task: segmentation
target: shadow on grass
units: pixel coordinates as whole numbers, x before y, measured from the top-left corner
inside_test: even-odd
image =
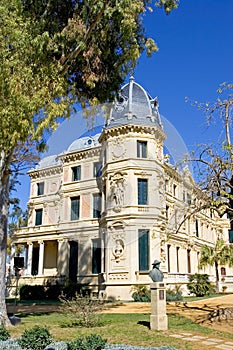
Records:
[[[148,328],[149,330],[150,328],[150,322],[146,321],[138,321],[137,324],[142,325]]]
[[[30,316],[34,316],[38,317],[38,316],[42,317],[41,316],[49,315],[52,313],[50,312],[46,312],[48,313],[42,312],[44,313],[37,313],[34,312],[30,313],[17,313],[14,315],[18,317],[21,318],[26,318]],[[8,314],[9,318],[11,316],[13,316],[13,314]]]

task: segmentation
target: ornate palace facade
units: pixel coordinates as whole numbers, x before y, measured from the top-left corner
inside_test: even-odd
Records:
[[[188,210],[203,198],[197,188],[187,167],[178,171],[170,164],[164,153],[164,141],[166,137],[160,118],[157,99],[154,99],[131,77],[129,83],[122,88],[118,99],[113,105],[105,126],[100,132],[91,136],[87,134],[73,142],[66,151],[61,154],[42,159],[36,167],[29,172],[31,183],[30,197],[28,203],[29,213],[28,226],[17,230],[13,239],[13,249],[19,244],[23,246],[24,268],[20,283],[42,284],[47,280],[62,281],[66,278],[85,284],[95,293],[124,300],[130,299],[132,286],[140,284],[150,285],[149,271],[154,260],[160,260],[167,284],[171,286],[178,283],[183,285],[184,290],[190,274],[197,272],[201,246],[206,243],[213,246],[218,236],[228,242],[229,221],[225,218],[220,218],[208,210],[198,212],[180,225]],[[223,276],[221,284],[227,284],[229,291],[233,289],[233,271],[223,265],[220,272]],[[214,268],[208,267],[203,272],[208,273],[214,280]]]

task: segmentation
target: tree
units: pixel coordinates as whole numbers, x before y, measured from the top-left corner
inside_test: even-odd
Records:
[[[231,231],[233,231],[233,147],[231,139],[231,133],[233,105],[233,99],[232,94],[233,84],[222,83],[217,91],[219,95],[215,103],[208,102],[202,103],[196,101],[192,104],[203,112],[208,126],[214,123],[219,126],[219,135],[218,144],[215,139],[214,144],[202,144],[198,146],[197,150],[188,155],[182,162],[187,163],[192,162],[196,183],[193,190],[193,197],[195,197],[195,201],[190,200],[190,204],[183,209],[183,216],[176,228],[176,234],[185,221],[199,213],[203,212],[208,209],[214,214],[221,218],[225,215],[229,218]]]
[[[210,282],[209,280],[209,276],[206,274],[201,274],[195,273],[194,275],[190,275],[189,278],[189,282],[187,283],[187,287],[190,292],[190,293],[194,294],[198,297],[201,297],[205,295],[210,294],[213,292],[213,287]]]
[[[18,161],[18,155],[27,157],[27,150],[40,150],[43,145],[43,136],[45,132],[52,132],[56,127],[60,119],[69,117],[75,102],[95,105],[108,99],[112,99],[119,86],[123,82],[125,77],[136,64],[140,53],[146,48],[149,55],[157,49],[153,40],[146,38],[142,21],[142,16],[151,3],[151,0],[49,0],[45,1],[35,0],[2,0],[0,4],[0,158],[0,324],[9,325],[6,309],[5,298],[5,271],[8,211],[9,206],[10,180],[15,170],[15,165]],[[165,9],[167,13],[178,6],[178,0],[157,0],[154,4]],[[24,146],[30,143],[30,149]]]
[[[14,198],[10,199],[10,205],[12,208],[8,216],[8,227],[7,248],[7,253],[10,257],[11,252],[12,236],[14,234],[14,230],[20,227],[24,227],[27,226],[28,218],[28,210],[23,211],[20,206],[20,200],[17,198]],[[19,249],[18,253],[20,253],[21,249],[20,245],[16,247]]]
[[[201,103],[195,102],[194,105],[205,114],[207,123],[209,126],[213,121],[224,128],[219,130],[219,135],[223,135],[219,143],[210,144],[200,145],[196,152],[194,152],[189,159],[195,167],[199,188],[204,192],[207,200],[205,207],[217,211],[221,218],[226,213],[233,225],[233,147],[231,139],[232,114],[233,110],[233,99],[232,94],[233,84],[229,84],[223,83],[218,90],[219,95],[215,103]]]
[[[215,246],[213,247],[207,245],[203,245],[201,249],[201,252],[199,264],[200,267],[204,267],[208,265],[213,266],[215,267],[216,281],[216,289],[218,292],[219,278],[219,265],[224,265],[229,264],[229,266],[233,266],[233,246],[231,245],[226,245],[223,239],[218,239],[216,242]]]

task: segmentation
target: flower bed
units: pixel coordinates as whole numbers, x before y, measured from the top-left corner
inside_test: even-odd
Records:
[[[107,344],[103,350],[178,350],[174,348],[169,346],[155,347],[148,347],[134,346],[122,344]],[[3,350],[23,350],[25,349],[21,348],[16,339],[11,339],[4,341],[0,341],[0,349]],[[45,348],[45,350],[67,350],[67,343],[65,342],[54,342]]]

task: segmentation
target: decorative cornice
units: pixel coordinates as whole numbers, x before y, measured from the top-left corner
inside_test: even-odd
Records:
[[[103,131],[99,139],[99,142],[102,142],[114,136],[124,135],[130,133],[128,132],[142,133],[151,134],[155,136],[157,138],[162,140],[163,141],[165,140],[166,136],[162,129],[156,126],[137,125],[135,124],[123,124],[125,125],[114,126],[116,127],[107,128],[103,129]]]
[[[46,168],[40,169],[31,170],[28,174],[32,179],[36,179],[38,178],[61,174],[63,170],[61,165],[59,166]]]
[[[98,147],[92,148],[87,150],[75,151],[71,153],[67,153],[65,154],[59,155],[59,159],[61,160],[63,164],[66,163],[77,161],[88,158],[90,158],[95,156],[99,156],[101,151],[101,147],[100,146],[96,146]]]
[[[166,174],[170,176],[169,177],[173,178],[174,179],[179,182],[182,182],[182,178],[180,173],[177,170],[166,164],[163,164],[163,168],[164,168]]]

